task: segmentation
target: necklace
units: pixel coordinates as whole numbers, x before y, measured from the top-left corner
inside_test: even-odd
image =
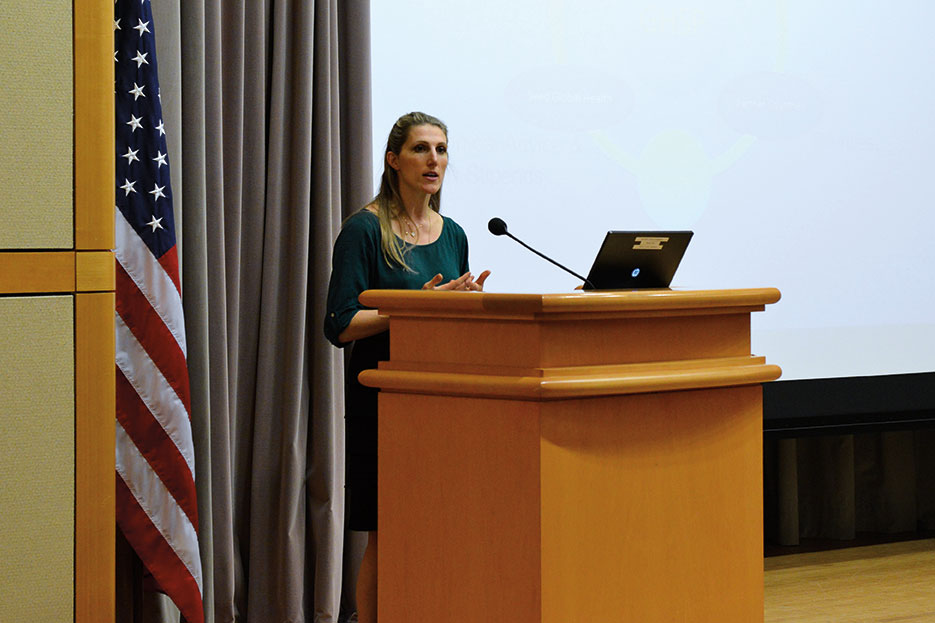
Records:
[[[407,216],[406,221],[407,221],[405,234],[417,240],[420,230],[419,226]],[[415,231],[410,230],[410,223]]]
[[[421,226],[414,221],[405,211],[404,213],[406,224],[405,234],[416,242],[419,238],[421,233]],[[429,227],[431,227],[431,220],[429,223]]]

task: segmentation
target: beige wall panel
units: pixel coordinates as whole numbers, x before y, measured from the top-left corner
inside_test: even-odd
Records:
[[[49,248],[73,248],[73,104],[72,1],[44,0],[40,2],[0,2],[0,223],[0,249]]]
[[[74,296],[0,297],[0,468],[0,621],[70,621],[73,617],[74,523]]]

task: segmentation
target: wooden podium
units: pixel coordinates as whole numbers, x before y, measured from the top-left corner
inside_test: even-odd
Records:
[[[366,291],[360,300],[391,318],[391,360],[359,375],[365,385],[379,387],[379,520],[378,609],[380,623],[549,622],[559,623],[682,622],[752,623],[763,620],[762,382],[778,379],[781,369],[750,353],[750,314],[780,299],[779,290],[589,292],[537,295],[457,292]]]

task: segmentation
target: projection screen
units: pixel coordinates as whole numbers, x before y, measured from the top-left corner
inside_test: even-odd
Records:
[[[935,40],[928,31],[935,20],[935,4],[926,2],[763,1],[657,2],[476,1],[444,3],[402,0],[372,3],[372,59],[375,180],[382,169],[384,141],[395,118],[419,109],[442,118],[449,126],[450,162],[443,190],[442,211],[463,225],[470,239],[472,270],[491,269],[487,291],[556,292],[572,290],[580,282],[505,238],[489,235],[485,224],[493,216],[505,219],[513,235],[585,275],[607,230],[691,229],[695,234],[672,285],[679,289],[777,286],[783,300],[754,317],[753,350],[783,367],[785,380],[935,371],[932,267],[935,263],[932,166]]]

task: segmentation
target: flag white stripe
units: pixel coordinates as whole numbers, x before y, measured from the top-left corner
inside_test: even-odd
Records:
[[[187,347],[184,326],[184,319],[181,298],[175,284],[119,210],[115,208],[115,233],[116,245],[115,254],[118,261],[146,298],[174,337],[180,348],[187,359]]]
[[[192,523],[161,480],[118,421],[116,425],[116,470],[136,500],[166,541],[175,552],[196,581],[200,592],[202,592],[202,572],[198,549],[197,533]]]
[[[192,432],[189,417],[183,402],[145,350],[125,324],[119,314],[115,315],[116,364],[133,387],[140,398],[174,443],[185,460],[194,479],[195,475]]]

